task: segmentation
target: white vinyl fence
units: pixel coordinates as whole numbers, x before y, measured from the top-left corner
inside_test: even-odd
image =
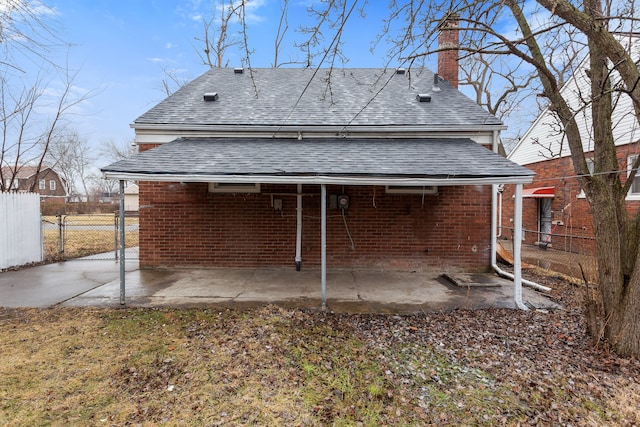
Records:
[[[40,195],[33,193],[0,193],[0,269],[27,264],[33,262],[39,262],[43,260],[40,202]]]

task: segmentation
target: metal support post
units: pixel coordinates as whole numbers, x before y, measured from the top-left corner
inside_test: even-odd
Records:
[[[517,184],[515,188],[514,213],[514,236],[513,240],[514,276],[514,301],[517,308],[527,310],[527,309],[522,300],[522,269],[521,256],[522,234],[522,219],[523,205],[522,200],[523,184]]]
[[[327,218],[326,209],[326,185],[322,183],[321,188],[321,273],[322,295],[322,309],[326,311],[326,276],[327,272],[326,267],[327,261],[326,250],[327,246],[326,225]]]
[[[125,204],[124,195],[125,181],[120,180],[120,198],[119,196],[120,204],[119,210],[120,240],[120,304],[123,305],[125,304],[125,266],[126,268],[125,259],[125,218],[124,220]]]

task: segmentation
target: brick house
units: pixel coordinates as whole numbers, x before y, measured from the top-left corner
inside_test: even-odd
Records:
[[[574,252],[591,253],[595,251],[594,233],[591,209],[576,177],[567,143],[563,139],[562,127],[552,112],[547,109],[540,114],[508,156],[509,159],[536,172],[535,180],[523,190],[523,234],[525,243],[550,245],[558,249]],[[629,169],[639,151],[640,128],[629,97],[622,96],[615,100],[613,117],[616,152],[620,171]],[[588,166],[593,172],[593,141],[590,128],[592,122],[590,108],[584,108],[582,100],[590,91],[590,82],[588,78],[589,60],[585,58],[572,76],[562,88],[561,92],[575,110],[577,122],[581,133]],[[512,192],[507,186],[502,196],[504,202],[500,220],[505,227],[503,235],[508,238],[513,215]],[[637,176],[627,198],[627,209],[634,214],[640,207],[640,176]],[[622,38],[628,49],[638,50],[637,36]],[[621,177],[624,182],[626,175]]]
[[[439,269],[446,271],[490,271],[492,264],[492,213],[495,200],[493,189],[505,182],[519,186],[532,181],[532,172],[496,154],[502,123],[457,90],[457,58],[441,70],[455,70],[454,74],[436,74],[426,69],[211,69],[139,117],[133,124],[140,153],[101,169],[107,178],[139,182],[140,268],[171,267],[252,267],[293,266],[364,268]]]
[[[31,188],[43,198],[47,199],[56,198],[64,200],[67,196],[65,181],[56,171],[49,167],[44,167],[38,172],[38,166],[21,166],[16,169],[7,166],[2,168],[1,174],[3,182],[2,188],[6,191],[27,192],[31,191]]]

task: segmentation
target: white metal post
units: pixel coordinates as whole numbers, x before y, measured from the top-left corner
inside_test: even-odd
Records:
[[[297,205],[296,209],[297,217],[296,243],[296,249],[295,260],[296,270],[300,272],[302,259],[301,256],[302,234],[303,209],[302,198],[302,184],[297,184]]]
[[[119,219],[120,225],[120,304],[123,305],[125,304],[125,218],[124,214],[125,210],[125,204],[124,193],[125,181],[120,180],[120,198],[119,196],[120,204],[119,213],[120,221]]]
[[[516,307],[527,311],[527,309],[522,300],[522,271],[521,256],[522,234],[522,214],[523,210],[522,201],[522,196],[523,184],[516,184],[515,190],[514,211],[514,231],[513,246],[514,268],[514,300]]]
[[[327,244],[326,227],[326,222],[327,218],[326,211],[326,185],[321,183],[321,275],[322,297],[322,309],[325,310],[326,308],[326,273],[327,275],[326,266],[327,262],[326,251]]]
[[[491,187],[492,194],[491,223],[491,238],[490,242],[491,254],[491,265],[493,266],[497,264],[496,247],[497,249],[497,221],[496,202],[498,185],[494,184]]]

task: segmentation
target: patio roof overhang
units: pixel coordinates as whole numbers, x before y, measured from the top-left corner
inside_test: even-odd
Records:
[[[144,181],[298,184],[298,216],[296,262],[298,262],[302,219],[301,192],[302,184],[315,184],[321,186],[321,263],[322,307],[326,309],[326,237],[327,185],[400,185],[413,186],[494,185],[494,195],[498,184],[516,184],[514,255],[514,298],[518,307],[522,308],[519,233],[521,225],[522,185],[533,181],[534,172],[500,156],[469,138],[374,138],[368,139],[334,138],[279,139],[241,138],[180,138],[105,167],[101,169],[106,178],[120,180],[120,221],[124,225],[124,180]],[[124,227],[120,227],[120,303],[125,304],[125,243]]]
[[[535,173],[496,154],[468,138],[380,139],[308,138],[303,140],[262,138],[180,138],[102,168],[103,175],[109,179],[137,181],[248,183],[367,185],[405,185],[409,186],[456,185],[523,184],[532,182]]]

